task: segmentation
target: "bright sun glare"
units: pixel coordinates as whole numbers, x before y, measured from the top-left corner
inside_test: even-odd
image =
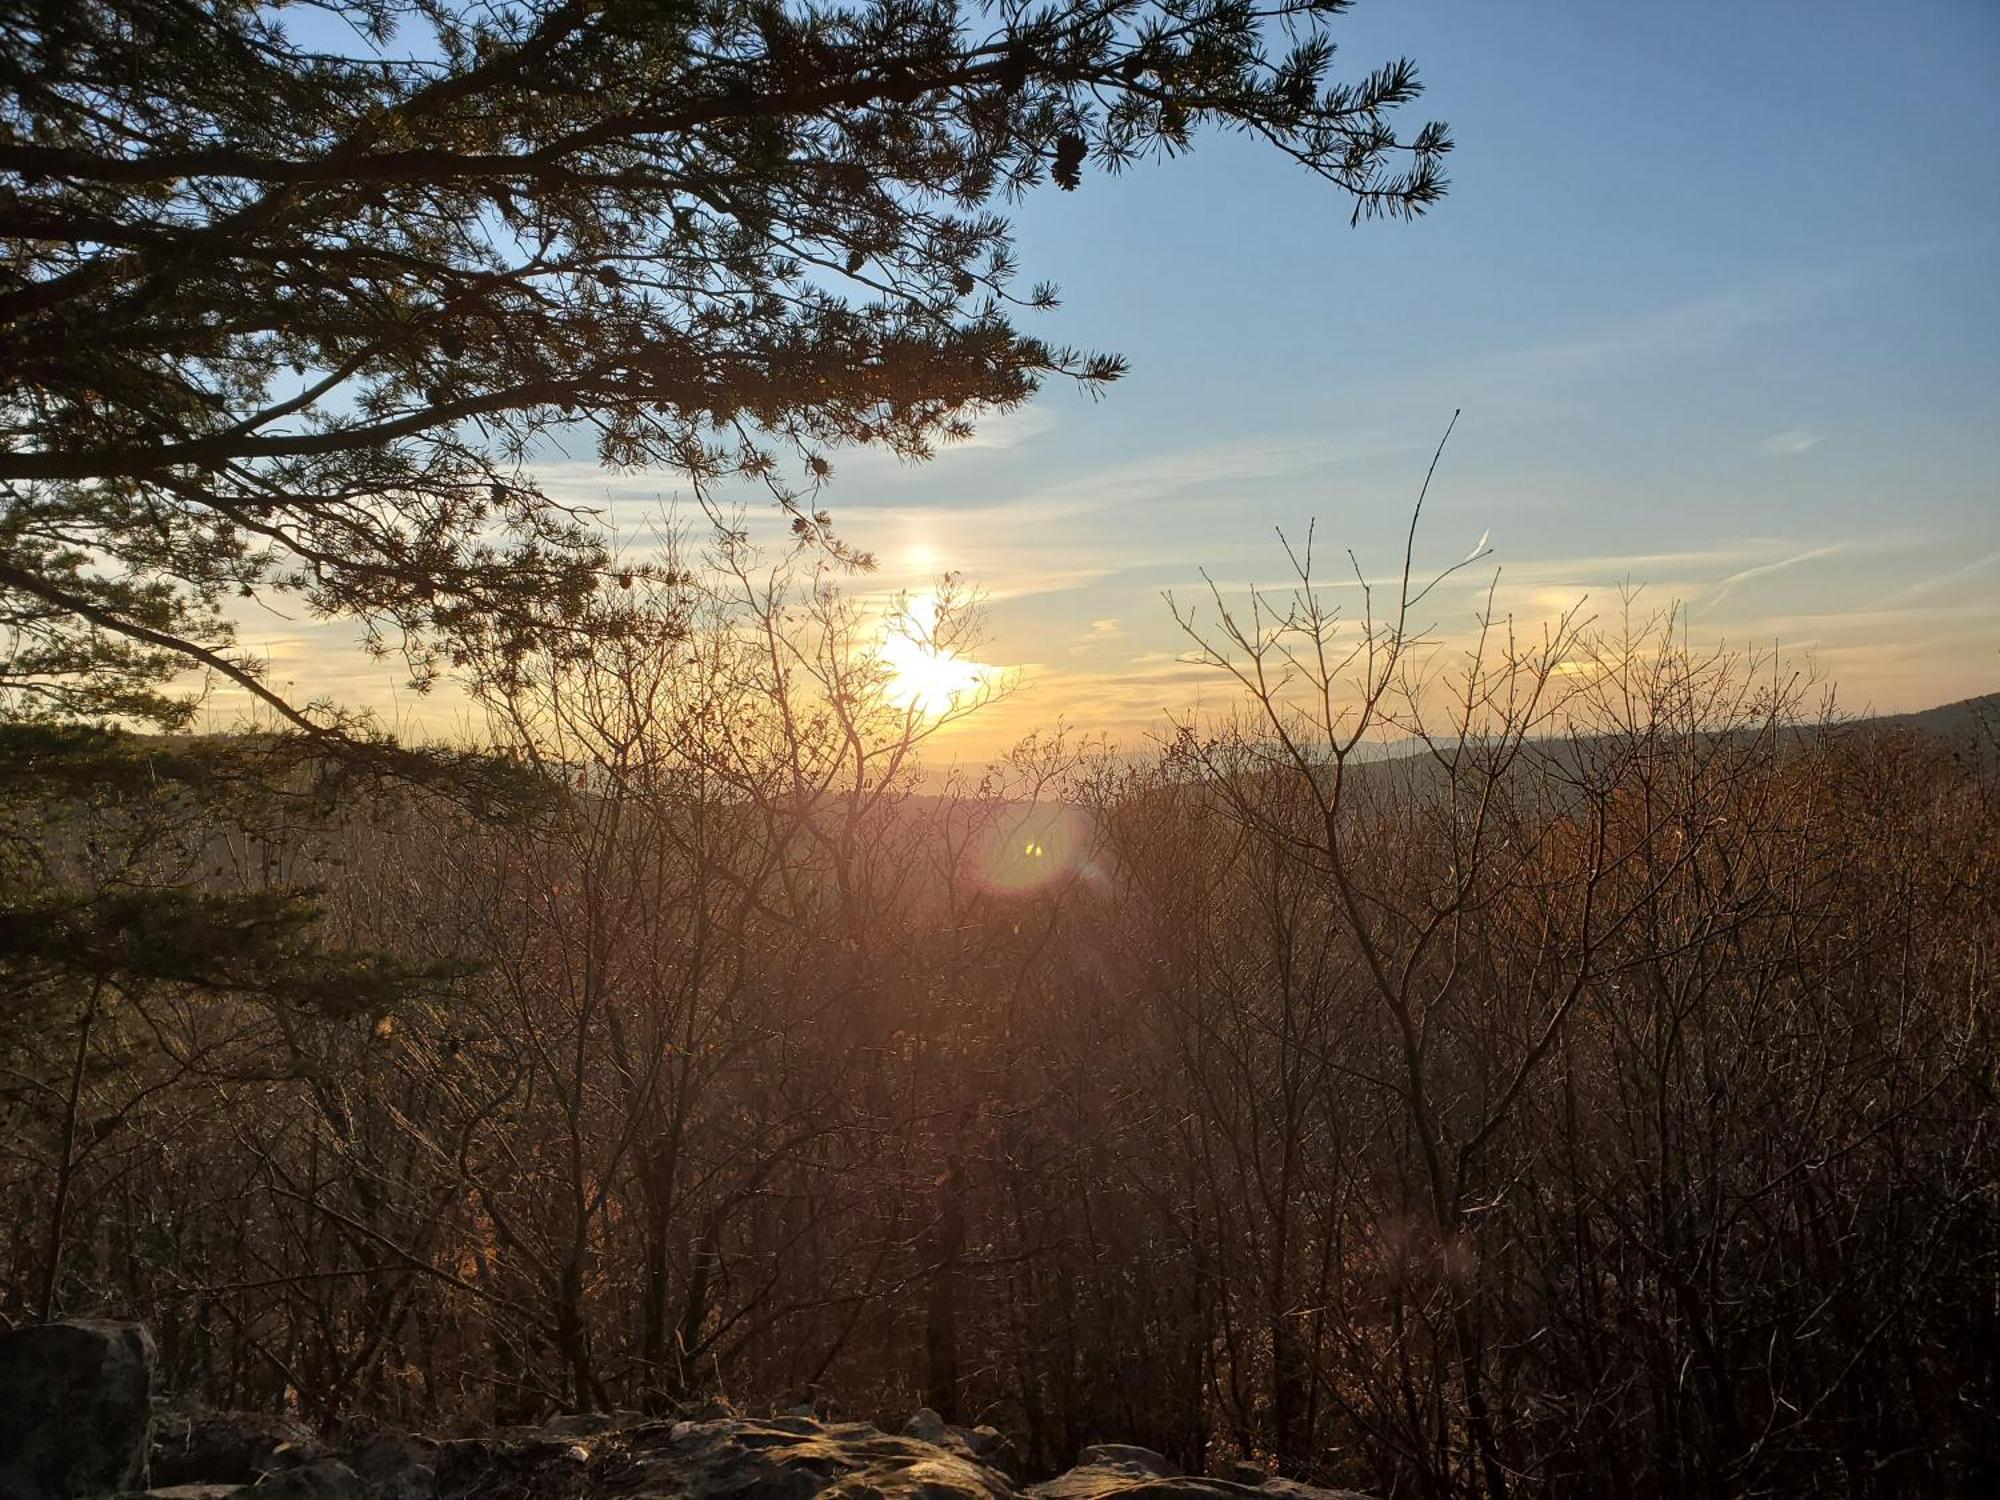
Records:
[[[906,607],[888,621],[877,657],[887,672],[886,693],[889,701],[902,711],[939,716],[957,704],[971,701],[993,676],[993,667],[964,657],[937,642],[939,607],[935,594],[925,593],[912,598]]]

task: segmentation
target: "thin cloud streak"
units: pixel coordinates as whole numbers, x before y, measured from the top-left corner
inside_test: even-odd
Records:
[[[1859,608],[1866,610],[1874,610],[1890,605],[1920,598],[1973,576],[2000,563],[2000,550],[1996,550],[1957,568],[1945,571],[1884,595]]]
[[[1758,446],[1761,452],[1775,456],[1794,456],[1808,452],[1822,444],[1826,439],[1826,434],[1806,429],[1787,429],[1763,439]]]
[[[1699,605],[1697,613],[1706,613],[1719,605],[1742,583],[1782,571],[1847,550],[1848,543],[1838,542],[1805,551],[1788,557],[1742,569],[1724,578],[1717,587],[1716,591]]]

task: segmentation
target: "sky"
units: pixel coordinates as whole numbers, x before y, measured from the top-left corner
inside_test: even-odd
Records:
[[[1427,93],[1406,115],[1452,125],[1451,191],[1421,220],[1349,226],[1346,198],[1250,140],[1207,136],[1187,158],[1032,196],[1014,211],[1024,281],[1056,280],[1064,306],[1026,319],[1028,332],[1127,355],[1133,371],[1098,400],[1058,387],[922,466],[867,452],[839,455],[826,501],[843,536],[881,559],[859,591],[921,590],[937,571],[954,569],[985,596],[981,659],[1008,673],[1008,697],[948,732],[940,751],[974,759],[1056,720],[1135,748],[1169,731],[1171,717],[1228,703],[1214,670],[1191,665],[1164,598],[1283,581],[1282,531],[1381,576],[1399,563],[1412,502],[1453,411],[1461,413],[1427,500],[1416,551],[1420,571],[1491,551],[1426,603],[1440,638],[1467,632],[1498,571],[1497,604],[1531,628],[1571,606],[1608,618],[1634,588],[1646,608],[1680,604],[1692,639],[1777,649],[1835,683],[1849,712],[1906,710],[2000,689],[2000,154],[2000,6],[1986,0],[1605,5],[1588,1],[1364,0],[1333,31],[1349,76],[1399,54],[1416,59]],[[451,716],[452,695],[422,704],[333,630],[248,622],[278,681],[372,708],[406,729]],[[608,474],[582,446],[536,467],[549,492],[630,516],[675,496],[673,474]]]

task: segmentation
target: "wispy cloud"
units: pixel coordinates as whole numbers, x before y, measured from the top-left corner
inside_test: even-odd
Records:
[[[1047,403],[1032,403],[1010,412],[993,413],[977,421],[972,437],[949,445],[940,452],[993,451],[1020,447],[1053,430],[1057,424],[1057,416]]]
[[[1826,438],[1825,434],[1807,429],[1793,428],[1770,435],[1757,444],[1762,453],[1775,456],[1791,456],[1805,453],[1823,443]]]
[[[1146,459],[1110,464],[997,500],[833,503],[835,520],[844,537],[884,559],[883,583],[896,585],[893,563],[918,556],[931,568],[963,569],[986,598],[995,602],[1085,587],[1136,567],[1184,564],[1205,546],[1198,534],[1177,534],[1153,524],[1167,505],[1218,505],[1253,485],[1315,469],[1339,457],[1335,446],[1317,441],[1246,441],[1175,451]]]
[[[1625,368],[1639,362],[1704,353],[1735,342],[1745,335],[1796,319],[1827,296],[1851,287],[1870,273],[1872,266],[1858,264],[1797,271],[1784,278],[1729,287],[1636,313],[1557,341],[1475,356],[1464,364],[1465,370],[1505,377],[1505,383],[1535,386],[1546,381],[1594,376],[1608,367]]]
[[[1446,567],[1489,557],[1492,569],[1471,569],[1462,577],[1482,590],[1493,569],[1499,571],[1508,586],[1533,586],[1569,593],[1632,584],[1682,598],[1704,586],[1698,580],[1717,568],[1746,563],[1768,554],[1773,542],[1736,542],[1696,548],[1582,555],[1515,558],[1490,552],[1488,538],[1485,534],[1462,560],[1445,553],[1418,559],[1412,576],[1420,583]],[[1296,578],[1277,574],[1239,575],[1211,572],[1209,576],[1178,575],[1162,584],[1165,591],[1206,596],[1212,583],[1227,595],[1246,594],[1253,589],[1285,595],[1297,586]],[[1380,591],[1397,588],[1401,574],[1383,567],[1358,579],[1351,573],[1331,573],[1315,589],[1353,591],[1365,586]]]
[[[1931,576],[1877,598],[1862,608],[1877,609],[1886,606],[1916,601],[1938,592],[2000,564],[2000,550],[1995,550],[1962,565]]]
[[[1124,637],[1125,631],[1120,621],[1115,618],[1103,618],[1092,621],[1088,630],[1070,646],[1070,655],[1077,656],[1088,654],[1107,642]]]
[[[1714,592],[1701,602],[1699,612],[1706,612],[1721,604],[1740,584],[1836,554],[1846,549],[1847,543],[1841,542],[1821,546],[1792,555],[1738,570],[1721,580]]]

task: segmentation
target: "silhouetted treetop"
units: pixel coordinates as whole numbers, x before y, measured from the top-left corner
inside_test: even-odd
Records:
[[[804,536],[826,534],[810,499],[837,444],[878,444],[913,457],[1060,375],[1092,386],[1118,377],[1118,357],[1057,346],[1016,329],[1017,311],[1054,305],[1052,288],[1018,286],[1008,223],[990,207],[1051,179],[1067,190],[1142,159],[1179,154],[1204,126],[1252,133],[1351,196],[1356,215],[1415,215],[1441,193],[1442,127],[1397,134],[1389,117],[1419,91],[1407,61],[1337,82],[1327,26],[1346,0],[1136,0],[997,7],[883,0],[850,5],[574,0],[472,6],[438,0],[338,0],[302,7],[229,0],[7,0],[0,4],[0,316],[8,354],[0,380],[0,605],[14,639],[0,682],[16,709],[177,717],[160,685],[192,658],[306,722],[234,649],[224,606],[235,595],[298,594],[315,613],[360,618],[377,650],[404,652],[423,683],[480,640],[502,648],[579,622],[607,560],[589,519],[552,502],[523,471],[539,433],[587,423],[606,463],[671,466],[700,484],[743,475],[769,484]]]

